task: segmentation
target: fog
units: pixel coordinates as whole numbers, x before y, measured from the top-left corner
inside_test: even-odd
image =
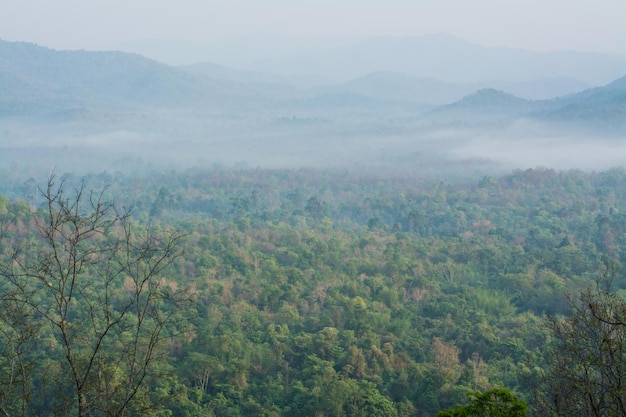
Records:
[[[157,111],[110,123],[77,121],[26,124],[19,120],[4,124],[4,138],[1,145],[0,168],[3,172],[26,179],[30,177],[41,178],[52,172],[95,173],[106,171],[110,173],[142,174],[157,171],[219,166],[241,168],[295,169],[304,167],[342,169],[381,174],[400,173],[409,175],[459,178],[502,173],[518,168],[545,167],[564,170],[571,169],[599,170],[626,165],[626,136],[549,126],[534,122],[514,122],[496,126],[451,127],[434,125],[421,117],[400,117],[393,111],[373,113],[317,108],[312,112],[286,113],[286,109],[201,117],[193,113]]]
[[[51,171],[79,173],[117,172],[135,174],[213,166],[278,169],[314,168],[352,170],[370,173],[465,178],[540,166],[549,168],[597,170],[626,165],[626,55],[568,52],[540,53],[480,46],[443,34],[416,38],[375,38],[333,51],[314,69],[327,71],[313,81],[306,73],[320,57],[314,54],[299,63],[297,72],[289,75],[268,71],[244,71],[208,62],[177,68],[137,55],[119,52],[57,51],[33,44],[0,41],[0,74],[6,86],[0,98],[0,172],[7,178],[46,177]],[[551,76],[554,62],[580,71]],[[346,81],[330,81],[338,71],[356,76]],[[447,81],[437,77],[448,74],[447,78],[466,81]],[[287,63],[287,56],[272,61]]]
[[[300,0],[296,2],[282,0],[211,2],[192,0],[173,2],[165,0],[99,1],[56,0],[52,2],[37,0],[0,0],[0,39],[34,42],[62,49],[115,49],[132,42],[139,48],[132,51],[149,55],[150,51],[160,55],[154,57],[172,64],[201,62],[209,57],[185,55],[185,49],[204,50],[189,45],[213,44],[217,40],[251,36],[263,38],[256,48],[267,52],[267,34],[293,39],[331,37],[419,36],[430,33],[448,33],[488,46],[505,46],[522,49],[541,50],[581,50],[626,53],[626,29],[623,22],[626,11],[626,4],[621,0],[583,1],[559,0],[531,0],[504,2],[493,0],[454,0],[442,1],[372,0],[360,1]],[[242,56],[235,47],[222,51],[220,63],[226,64],[227,56]],[[147,39],[161,47],[145,47]],[[250,56],[247,61],[264,57]],[[281,40],[281,45],[294,43]],[[179,62],[182,54],[185,62]]]

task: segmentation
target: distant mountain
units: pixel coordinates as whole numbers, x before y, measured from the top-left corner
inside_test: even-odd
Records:
[[[448,83],[430,78],[419,78],[399,73],[382,71],[373,73],[342,83],[321,87],[314,90],[315,94],[356,94],[391,103],[405,103],[422,106],[428,108],[454,101],[475,90],[473,86]]]
[[[346,92],[339,92],[333,93],[322,94],[299,101],[300,106],[307,108],[329,109],[336,108],[390,108],[389,104],[362,94]]]
[[[349,93],[362,95],[391,103],[409,103],[427,108],[448,104],[461,99],[467,95],[484,88],[492,88],[500,90],[528,99],[546,99],[581,91],[590,88],[588,84],[576,80],[553,77],[546,79],[528,81],[523,83],[507,82],[463,83],[450,83],[432,78],[416,77],[405,74],[382,71],[368,74],[364,76],[338,84],[321,87],[314,90],[317,94],[327,93]]]
[[[591,88],[592,85],[575,79],[564,77],[550,76],[552,77],[520,82],[515,82],[499,81],[483,83],[483,87],[488,87],[504,91],[519,97],[531,100],[543,100],[550,99],[579,92]]]
[[[579,80],[590,85],[602,85],[626,73],[626,55],[589,52],[561,51],[553,52],[540,52],[500,47],[483,47],[446,34],[436,34],[418,37],[382,37],[366,39],[352,44],[321,52],[298,55],[293,54],[264,59],[249,65],[246,69],[283,74],[316,74],[332,78],[340,82],[356,78],[368,73],[384,71],[398,72],[418,77],[435,78],[449,82],[462,83],[480,83],[490,81],[505,81],[522,82],[553,77],[561,77]]]
[[[520,98],[505,92],[490,88],[486,88],[477,91],[446,107],[449,109],[458,109],[478,111],[480,112],[485,111],[507,112],[522,113],[528,111],[532,108],[530,101]]]
[[[119,52],[57,51],[32,44],[19,42],[8,42],[0,40],[0,82],[2,90],[0,97],[0,108],[2,112],[41,112],[81,107],[134,107],[139,106],[182,107],[213,103],[224,103],[255,95],[255,93],[236,84],[199,77],[182,70],[165,65],[138,55]]]
[[[212,80],[221,80],[231,83],[235,83],[268,98],[283,99],[300,98],[304,97],[304,90],[310,86],[319,84],[320,80],[294,76],[283,76],[260,72],[236,70],[225,66],[208,62],[195,64],[177,67],[191,74]]]
[[[320,77],[316,77],[293,75],[282,75],[271,73],[256,71],[239,70],[234,68],[210,62],[203,62],[190,65],[179,66],[179,68],[195,74],[206,76],[211,78],[227,80],[247,84],[282,84],[300,88],[311,88],[323,85],[328,84],[330,80]]]
[[[498,90],[490,88],[485,88],[477,91],[455,102],[448,105],[442,106],[430,112],[427,116],[429,120],[439,125],[469,126],[480,125],[478,126],[498,124],[511,121],[535,109],[534,102],[520,98],[508,93]]]
[[[117,52],[58,51],[31,44],[0,41],[0,115],[22,115],[43,116],[56,121],[90,121],[103,126],[112,123],[123,126],[129,113],[139,109],[192,109],[186,117],[202,119],[200,127],[191,133],[210,131],[217,126],[265,123],[272,120],[330,120],[340,123],[349,122],[354,126],[375,120],[395,126],[415,119],[438,126],[483,126],[507,124],[521,117],[548,123],[591,126],[596,129],[626,129],[626,76],[605,85],[573,93],[587,84],[581,81],[560,77],[552,77],[520,82],[507,81],[476,83],[457,83],[387,71],[374,72],[344,82],[312,87],[299,76],[287,76],[255,71],[243,71],[208,63],[175,68],[131,53]],[[446,46],[448,51],[454,50],[472,66],[475,59],[485,53],[485,48],[448,37],[408,38],[399,43],[386,37],[377,47],[388,46],[390,56],[410,46],[420,46],[422,52]],[[208,109],[228,117],[212,124],[203,119]],[[169,120],[186,126],[175,113],[169,113]],[[544,99],[558,91],[570,93],[556,98]],[[141,119],[130,114],[131,122],[141,126]],[[409,63],[416,58],[406,54],[404,60]],[[166,125],[161,115],[153,117]],[[436,64],[424,62],[423,67]],[[394,52],[393,45],[401,49]],[[367,67],[367,60],[360,63]]]
[[[623,76],[601,87],[591,88],[577,93],[556,98],[550,101],[556,106],[560,106],[583,102],[593,103],[594,102],[612,102],[616,100],[621,101],[626,93],[626,76]]]
[[[626,77],[622,77],[603,87],[591,88],[581,92],[547,100],[526,100],[496,89],[482,89],[448,105],[438,107],[425,116],[430,122],[439,125],[470,126],[484,126],[511,122],[521,118],[530,119],[552,124],[557,123],[561,125],[586,127],[600,131],[626,132]]]
[[[619,92],[623,92],[626,91],[626,76],[622,76],[624,77],[619,78],[612,82],[607,85],[606,88],[609,89]]]
[[[209,40],[178,40],[162,38],[156,39],[146,39],[122,42],[112,45],[110,49],[132,52],[175,66],[195,64],[208,61],[236,69],[244,69],[251,63],[274,57],[310,55],[315,55],[341,47],[351,45],[361,39],[357,37],[317,36],[308,37],[279,35],[264,33],[255,33],[246,35]]]
[[[546,101],[548,108],[542,111],[537,111],[532,114],[533,117],[544,121],[588,125],[596,128],[617,130],[626,133],[626,75],[602,87],[593,88],[578,93]]]
[[[217,79],[227,80],[242,83],[270,83],[283,82],[285,81],[284,77],[277,76],[272,74],[268,74],[260,72],[248,71],[241,71],[225,66],[210,62],[204,62],[195,64],[181,66],[177,67],[191,73]]]

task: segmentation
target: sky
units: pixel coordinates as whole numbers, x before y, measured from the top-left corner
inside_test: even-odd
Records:
[[[304,37],[324,37],[417,36],[433,33],[447,33],[481,45],[510,47],[537,50],[579,50],[626,53],[626,0],[310,0],[98,0],[0,0],[0,38],[9,41],[26,41],[57,49],[83,49],[92,50],[111,49],[126,42],[155,39],[203,42],[219,39],[258,34]]]

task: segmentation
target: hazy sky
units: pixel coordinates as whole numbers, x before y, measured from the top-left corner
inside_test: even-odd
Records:
[[[491,46],[506,46],[540,50],[593,50],[626,53],[626,0],[337,0],[145,0],[0,0],[0,38],[12,41],[27,41],[58,49],[108,49],[123,42],[150,39],[170,39],[202,42],[220,38],[259,33],[296,36],[336,36],[417,35],[444,32],[481,44]]]

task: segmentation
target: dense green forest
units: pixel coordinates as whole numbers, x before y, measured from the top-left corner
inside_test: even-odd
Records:
[[[592,285],[603,272],[611,269],[612,289],[619,295],[626,287],[626,277],[619,266],[626,262],[626,171],[618,168],[602,172],[556,171],[541,168],[515,171],[503,176],[444,180],[327,170],[249,170],[217,167],[137,176],[102,173],[79,178],[68,174],[47,180],[13,181],[7,172],[0,196],[2,297],[0,329],[0,409],[4,415],[63,416],[80,414],[77,395],[83,399],[82,415],[227,416],[431,416],[466,401],[466,393],[505,388],[529,404],[529,415],[541,415],[533,400],[549,365],[547,351],[559,341],[549,318],[571,313],[571,296]],[[74,268],[53,270],[45,263],[56,260],[49,230],[58,230],[64,240],[57,247],[68,252]],[[148,357],[142,347],[151,346]]]

